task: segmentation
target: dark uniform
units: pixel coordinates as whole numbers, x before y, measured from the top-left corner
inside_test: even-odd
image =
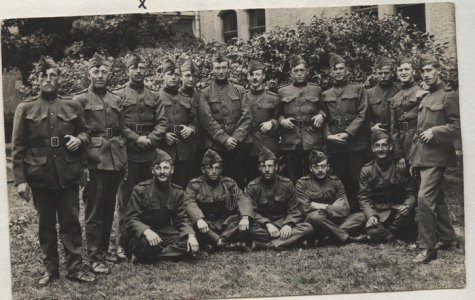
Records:
[[[327,153],[330,155],[329,162],[338,177],[343,183],[350,205],[351,212],[358,208],[356,201],[360,171],[366,162],[366,151],[369,144],[370,129],[369,124],[368,101],[363,86],[359,84],[350,84],[346,81],[334,84],[332,88],[322,93],[323,101],[327,116],[327,123],[330,129],[326,136],[345,132],[349,134],[349,138],[346,144],[337,144],[331,143],[327,144]],[[340,63],[345,63],[344,59],[340,57],[336,58],[332,57],[332,67]]]
[[[316,239],[323,240],[326,236],[337,239],[341,244],[347,242],[348,237],[359,229],[363,224],[365,220],[363,213],[360,212],[349,215],[350,208],[343,184],[335,175],[329,174],[322,180],[316,178],[312,173],[299,179],[296,185],[296,194],[302,211],[304,215],[304,220],[312,225]],[[325,155],[320,152],[312,151],[310,158],[311,164],[315,164],[327,159]],[[316,209],[310,204],[313,202],[327,205],[325,209]],[[343,200],[343,205],[334,205],[335,201],[339,199]]]
[[[57,245],[56,219],[59,224],[59,234],[64,247],[68,274],[73,276],[82,272],[82,262],[81,251],[82,247],[81,228],[79,221],[79,185],[83,180],[83,169],[86,165],[85,149],[90,141],[90,131],[85,122],[83,110],[77,102],[54,95],[41,94],[19,104],[15,113],[12,138],[12,152],[13,172],[16,186],[22,183],[28,183],[32,190],[34,203],[38,213],[39,240],[44,256],[43,261],[47,271],[59,274],[59,257]],[[64,136],[68,134],[79,138],[82,143],[79,149],[73,152],[69,151],[65,145],[68,141]],[[42,57],[36,68],[36,73],[57,67],[53,61]]]
[[[359,204],[367,219],[373,216],[377,217],[379,221],[377,225],[367,228],[367,232],[373,241],[380,243],[390,241],[396,235],[403,235],[414,238],[415,228],[415,213],[417,189],[417,182],[407,174],[403,175],[399,175],[396,171],[396,165],[392,158],[386,162],[382,162],[375,160],[365,165],[361,171],[360,184],[360,189],[358,195]],[[402,205],[407,205],[409,210],[409,214],[404,216],[396,211]]]
[[[186,187],[190,179],[191,171],[195,157],[195,138],[193,132],[189,137],[185,139],[180,135],[181,125],[187,126],[195,130],[195,119],[196,112],[195,107],[192,103],[190,97],[183,95],[176,89],[165,87],[159,91],[159,97],[165,109],[165,115],[168,121],[168,128],[166,132],[175,133],[178,142],[169,146],[165,139],[159,142],[158,148],[162,149],[170,155],[174,163],[175,170],[173,176],[172,182],[186,189]],[[175,71],[178,67],[174,62],[168,61],[163,65],[162,72],[164,73],[171,70]]]
[[[127,159],[123,119],[119,96],[105,89],[101,91],[95,91],[92,85],[88,88],[78,93],[73,98],[84,109],[86,123],[91,131],[91,141],[86,151],[90,178],[83,193],[83,199],[85,207],[86,238],[88,255],[90,263],[102,261],[108,249],[116,202],[116,196],[120,181],[126,169]],[[110,66],[101,56],[96,53],[89,63],[89,68],[102,65]]]
[[[232,177],[238,184],[239,188],[244,188],[246,180],[252,180],[246,177],[245,168],[247,163],[252,140],[250,135],[250,131],[252,124],[250,109],[243,101],[245,91],[243,87],[232,83],[227,80],[223,82],[218,82],[215,80],[207,87],[200,91],[200,99],[199,110],[200,120],[204,133],[204,148],[216,150],[224,161],[224,171],[223,175]],[[223,145],[230,136],[239,141],[238,145],[234,150],[229,150]],[[230,61],[220,53],[212,60],[217,62]]]
[[[321,113],[325,118],[325,113],[323,105],[321,101],[322,95],[322,90],[318,85],[309,82],[297,83],[295,82],[279,89],[278,94],[280,102],[279,107],[279,122],[290,117],[295,119],[294,123],[295,127],[291,129],[281,127],[281,149],[284,155],[288,176],[294,184],[300,177],[309,172],[308,167],[308,158],[311,150],[316,149],[323,150],[325,143],[324,124],[319,128],[313,126],[314,122],[311,118]],[[300,64],[306,64],[304,60],[299,57],[293,56],[291,59],[291,66],[294,67]]]
[[[161,183],[155,178],[138,184],[134,189],[127,207],[127,214],[122,233],[122,242],[124,247],[128,253],[134,254],[139,261],[151,261],[160,258],[164,258],[177,257],[185,255],[187,251],[187,240],[189,235],[194,235],[194,232],[186,215],[184,204],[184,196],[183,189],[179,186],[168,181],[168,183]],[[162,242],[156,246],[151,246],[144,234],[143,234],[148,228],[158,234]],[[153,159],[153,165],[159,164],[165,161],[172,161],[171,157],[164,151],[156,149]]]
[[[126,137],[128,164],[127,178],[122,186],[120,186],[118,196],[119,201],[117,235],[119,238],[125,217],[125,210],[134,186],[141,182],[152,178],[151,167],[151,160],[155,148],[159,147],[159,142],[164,138],[168,125],[163,104],[159,99],[158,92],[145,86],[136,86],[129,82],[125,86],[115,90],[114,92],[121,97],[121,103],[123,107]],[[140,136],[147,136],[150,140],[152,145],[151,149],[141,150],[135,143]],[[129,60],[127,64],[129,66],[146,61],[134,54]]]
[[[451,223],[444,193],[441,187],[446,167],[453,167],[457,165],[453,141],[461,138],[459,102],[458,93],[453,91],[442,82],[434,86],[431,86],[418,107],[417,133],[413,141],[410,157],[410,165],[418,168],[420,175],[420,184],[418,196],[418,217],[419,249],[435,249],[437,241],[437,235],[440,242],[447,244],[457,241],[456,233]],[[432,129],[433,137],[428,144],[419,139],[419,135],[428,129]],[[434,56],[422,58],[422,66],[437,62]]]
[[[230,178],[220,176],[216,185],[211,187],[204,175],[190,181],[185,192],[185,208],[192,225],[196,227],[196,222],[202,218],[208,225],[210,230],[204,234],[198,232],[198,242],[204,241],[204,244],[216,244],[219,238],[223,238],[229,243],[239,235],[239,224],[241,216],[246,216],[253,218],[254,215],[251,201],[244,195],[237,185],[235,181]],[[210,164],[222,160],[213,150],[208,150],[203,159],[202,164]],[[207,156],[213,156],[210,160]]]

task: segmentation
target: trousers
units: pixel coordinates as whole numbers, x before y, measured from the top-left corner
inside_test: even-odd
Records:
[[[377,243],[383,243],[387,242],[391,240],[396,236],[411,236],[412,233],[416,232],[415,223],[415,217],[414,213],[409,213],[408,215],[404,216],[393,209],[391,213],[387,219],[382,223],[379,222],[377,225],[366,229],[367,233],[371,238],[371,239]]]
[[[247,183],[255,178],[249,178],[252,176],[246,172],[252,166],[249,166],[249,145],[244,145],[231,150],[215,150],[221,157],[223,161],[223,170],[222,175],[227,177],[231,177],[237,184],[240,189],[244,189]]]
[[[201,233],[195,224],[194,229],[197,235],[197,239],[200,244],[208,244],[215,245],[219,238],[223,238],[227,242],[231,242],[237,240],[239,240],[241,235],[239,230],[239,226],[240,218],[239,214],[235,214],[230,216],[223,221],[223,225],[216,226],[213,221],[205,219],[204,221],[208,224],[209,230],[207,233]]]
[[[295,243],[303,240],[309,237],[313,234],[313,227],[308,223],[304,222],[296,224],[292,229],[291,235],[288,239],[284,240],[280,238],[271,237],[267,229],[256,223],[252,224],[249,234],[252,239],[261,242],[268,242],[272,243],[276,250],[280,251],[286,249],[290,247]]]
[[[289,151],[283,151],[284,156],[284,160],[286,164],[286,175],[292,182],[295,186],[296,181],[305,175],[310,174],[309,163],[309,156],[312,150],[293,150]]]
[[[172,177],[172,181],[173,183],[178,185],[184,189],[186,189],[186,187],[191,178],[191,174],[193,165],[194,162],[189,160],[185,161],[181,161],[177,160],[175,161],[174,162],[174,172]]]
[[[365,221],[365,215],[361,212],[355,213],[348,216],[344,218],[335,218],[330,216],[325,212],[321,210],[317,210],[310,213],[306,217],[305,221],[311,224],[313,228],[315,237],[318,239],[322,239],[326,237],[334,238],[343,244],[345,242],[349,235],[355,232],[361,227],[362,227]]]

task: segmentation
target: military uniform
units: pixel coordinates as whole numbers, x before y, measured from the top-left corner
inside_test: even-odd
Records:
[[[417,182],[407,174],[401,175],[396,172],[396,165],[390,156],[389,161],[383,162],[374,160],[364,166],[361,172],[358,200],[361,208],[367,219],[373,216],[377,217],[379,221],[377,226],[367,228],[367,232],[373,241],[380,243],[386,242],[392,239],[397,234],[404,234],[409,237],[414,237],[415,229],[415,221],[414,223],[417,189]],[[409,210],[409,214],[405,216],[396,211],[402,205],[407,205]]]
[[[165,133],[168,127],[168,122],[165,116],[165,109],[156,91],[143,85],[137,86],[130,82],[123,87],[116,89],[114,92],[121,97],[121,104],[123,108],[126,138],[128,162],[128,168],[127,177],[123,185],[120,186],[118,196],[119,201],[117,235],[120,238],[120,231],[123,225],[125,218],[125,210],[134,186],[141,182],[151,178],[151,160],[155,148],[159,147],[160,141],[165,138]],[[150,140],[152,145],[151,149],[141,150],[135,143],[140,136],[146,136]],[[127,64],[130,65],[134,63],[134,59]],[[135,59],[138,63],[142,60]]]
[[[410,164],[414,167],[418,167],[420,184],[418,196],[418,215],[419,245],[420,249],[435,249],[437,241],[436,232],[440,242],[449,244],[457,240],[456,234],[450,220],[449,212],[441,185],[446,167],[452,167],[457,165],[453,141],[461,138],[459,103],[458,93],[453,91],[443,83],[431,86],[419,104],[418,110],[417,132],[414,138],[410,155]],[[418,136],[427,129],[432,129],[433,137],[428,143],[423,143]]]
[[[276,250],[281,250],[286,249],[295,243],[303,240],[307,237],[312,235],[313,230],[310,224],[302,222],[302,214],[299,209],[299,203],[295,196],[295,189],[290,179],[275,174],[275,178],[269,184],[259,177],[249,183],[244,192],[247,197],[252,201],[255,212],[254,222],[250,229],[250,235],[254,240],[262,242],[271,242]],[[271,237],[266,227],[269,222],[279,229],[288,224],[292,229],[291,237],[283,241],[281,238],[275,238]]]
[[[82,247],[81,228],[79,221],[79,185],[83,180],[83,169],[86,165],[85,149],[90,141],[90,131],[85,122],[83,110],[77,102],[54,95],[39,94],[39,96],[26,100],[19,104],[15,112],[12,139],[12,166],[16,186],[22,183],[28,183],[32,190],[34,203],[38,213],[39,242],[44,254],[43,262],[47,271],[58,273],[59,267],[59,256],[57,247],[56,219],[60,225],[59,234],[64,247],[68,274],[73,276],[82,272],[82,262],[81,251]],[[67,150],[65,135],[71,135],[80,139],[82,143],[79,149],[74,152]],[[37,66],[37,73],[56,67],[52,61],[42,57]]]

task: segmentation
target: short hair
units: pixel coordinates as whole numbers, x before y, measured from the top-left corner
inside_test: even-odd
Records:
[[[54,69],[59,77],[60,73],[61,75],[61,72],[58,66],[54,66],[54,67],[49,68],[45,70],[40,70],[35,72],[35,76],[39,77],[38,76],[38,74],[42,72],[46,72],[49,69]]]
[[[174,165],[173,160],[165,160],[158,163],[156,163],[152,166],[159,165],[164,162],[168,162],[170,165],[171,166],[173,167]]]

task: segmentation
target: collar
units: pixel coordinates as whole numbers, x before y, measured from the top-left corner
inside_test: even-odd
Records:
[[[388,156],[387,159],[383,160],[377,158],[376,161],[377,165],[382,169],[385,170],[391,165],[392,161],[392,160],[391,156]]]
[[[344,86],[348,85],[348,80],[346,79],[342,81],[337,82],[339,81],[334,81],[334,82],[333,86],[339,88],[346,87]]]
[[[89,90],[98,95],[102,97],[106,94],[107,90],[106,88],[100,89],[95,89],[92,84],[88,87]]]
[[[291,83],[294,85],[292,86],[299,87],[303,87],[307,85],[307,81],[303,81],[305,82],[299,82],[301,83],[295,82]]]
[[[194,93],[194,88],[192,87],[193,88],[188,88],[182,87],[178,90],[181,92],[189,96],[192,96]]]
[[[225,86],[229,83],[228,79],[221,80],[215,79],[215,83],[219,86]]]
[[[416,83],[413,79],[411,82],[405,84],[401,82],[402,88],[406,90],[410,88],[411,88],[416,85]]]
[[[393,85],[393,82],[392,81],[388,81],[390,82],[386,85],[382,85],[381,83],[378,83],[378,86],[381,88],[385,90],[389,88]]]
[[[275,184],[277,180],[277,179],[275,174],[272,179],[268,180],[265,180],[264,176],[261,175],[261,180],[262,178],[261,182],[267,187],[271,187]]]
[[[163,89],[164,93],[165,92],[172,95],[176,95],[178,93],[178,89],[177,88],[165,87]]]
[[[445,84],[442,80],[442,82],[436,85],[432,85],[434,86],[429,87],[428,91],[432,93],[441,89],[445,88]]]
[[[40,92],[40,97],[45,100],[52,101],[50,100],[54,100],[58,98],[58,96],[57,92],[50,93],[46,93]]]
[[[250,93],[253,95],[257,95],[256,96],[261,94],[264,93],[264,88],[260,88],[262,89],[256,90],[250,89]]]
[[[206,177],[208,176],[204,175],[204,180],[207,184],[213,188],[214,188],[219,184],[221,177],[220,175],[216,181],[211,181]]]
[[[144,84],[140,85],[135,85],[134,83],[130,82],[129,81],[128,86],[131,88],[135,90],[140,92],[141,91],[144,89]]]
[[[155,177],[154,176],[154,181],[155,185],[157,188],[158,189],[163,191],[164,190],[168,189],[170,186],[170,181],[166,182],[168,183],[163,183],[159,182],[157,178]]]

